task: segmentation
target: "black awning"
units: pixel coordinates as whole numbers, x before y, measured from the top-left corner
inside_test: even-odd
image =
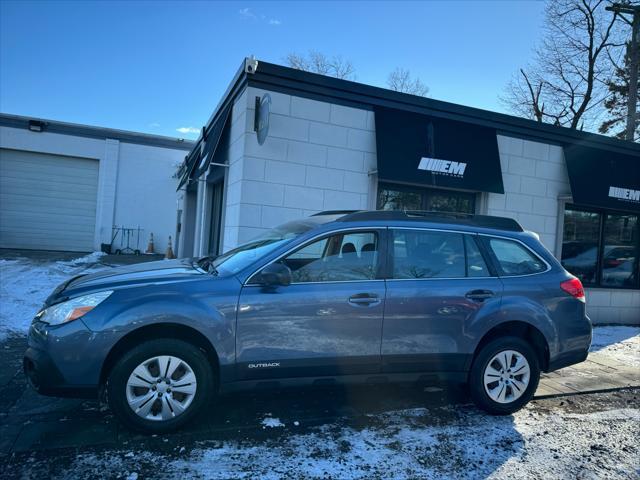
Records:
[[[462,122],[392,109],[377,107],[375,111],[378,175],[379,180],[489,192],[504,193],[499,154],[495,129]]]
[[[212,160],[220,143],[221,138],[229,117],[232,106],[230,103],[220,114],[210,130],[206,133],[204,149],[198,165],[195,170],[194,177],[198,178],[207,171]]]
[[[579,145],[572,145],[564,148],[564,152],[574,204],[613,209],[640,213],[640,155],[627,154]]]
[[[177,189],[178,190],[188,181],[194,178],[199,178],[203,173],[207,171],[217,149],[231,111],[232,105],[228,104],[221,112],[208,132],[203,128],[203,136],[186,158],[184,163],[180,167],[178,171],[179,183]]]

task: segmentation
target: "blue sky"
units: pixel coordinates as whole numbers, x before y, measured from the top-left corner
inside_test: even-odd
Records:
[[[498,97],[511,76],[530,59],[542,25],[544,3],[536,1],[308,2],[58,2],[0,1],[0,111],[10,113],[188,138],[198,135],[176,130],[204,125],[245,55],[280,64],[289,51],[304,53],[311,49],[350,59],[356,67],[356,81],[384,86],[388,73],[396,67],[408,68],[429,86],[432,98],[503,112]]]

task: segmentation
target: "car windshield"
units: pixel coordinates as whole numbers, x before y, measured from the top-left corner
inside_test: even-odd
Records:
[[[319,217],[312,217],[302,220],[289,222],[274,228],[266,232],[253,240],[214,258],[206,257],[198,261],[199,266],[212,273],[225,274],[235,274],[260,258],[268,254],[280,246],[289,242],[298,236],[318,226],[321,222]]]

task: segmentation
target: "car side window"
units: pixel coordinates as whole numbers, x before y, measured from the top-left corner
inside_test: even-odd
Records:
[[[464,235],[467,261],[467,277],[487,277],[491,275],[484,259],[475,240],[469,235]]]
[[[533,274],[541,272],[546,269],[546,265],[530,251],[518,242],[510,240],[498,238],[490,238],[488,244],[501,270],[503,275],[508,276]]]
[[[422,230],[392,230],[393,240],[393,279],[443,278],[452,278],[465,277],[465,253],[462,234],[456,233]]]
[[[379,248],[377,234],[373,232],[354,232],[338,234],[313,242],[290,254],[281,261],[292,270],[292,283],[369,280],[375,279],[376,275]]]

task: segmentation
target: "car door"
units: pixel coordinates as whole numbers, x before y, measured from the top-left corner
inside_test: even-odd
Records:
[[[239,379],[290,377],[307,377],[375,373],[379,372],[381,363],[380,351],[385,294],[385,283],[381,276],[381,265],[385,258],[383,230],[368,229],[336,232],[313,239],[277,261],[291,269],[291,284],[287,286],[267,287],[260,284],[260,272],[252,276],[243,287],[239,299],[236,345],[237,372]]]
[[[469,326],[483,317],[498,312],[501,300],[502,282],[492,274],[475,235],[454,232],[425,229],[397,228],[389,230],[389,262],[382,345],[383,372],[451,371],[463,371],[473,351],[475,339],[469,333]]]

